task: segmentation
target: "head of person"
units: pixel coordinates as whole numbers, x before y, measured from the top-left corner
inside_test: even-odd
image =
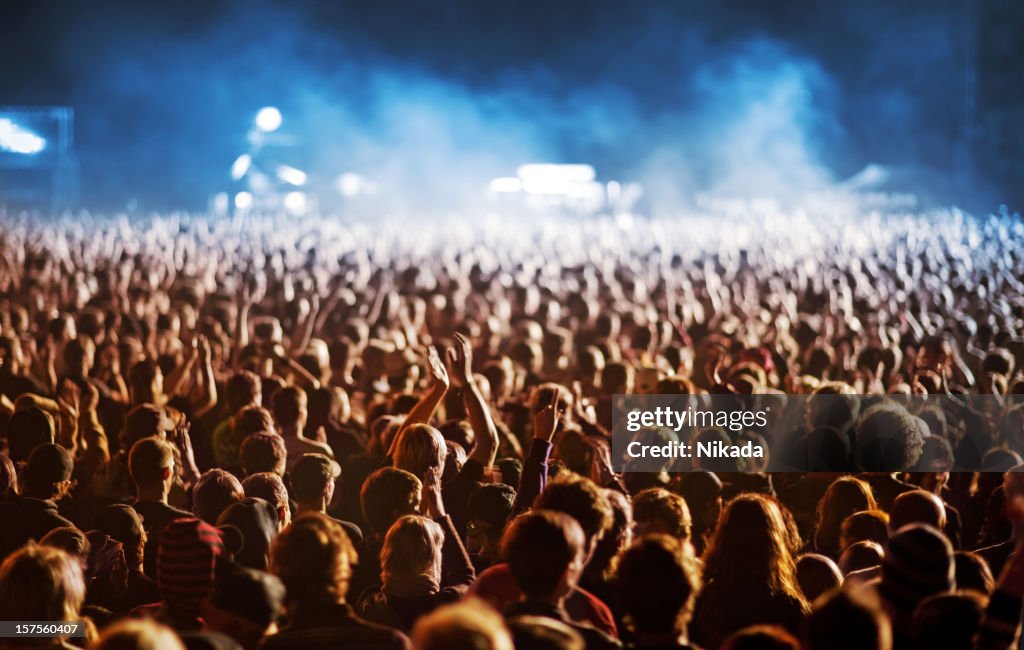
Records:
[[[584,535],[584,564],[588,561],[601,537],[610,529],[613,521],[613,512],[605,494],[593,481],[575,474],[568,473],[557,477],[549,482],[533,504],[534,508],[566,513],[580,525]]]
[[[609,528],[597,541],[586,567],[586,573],[591,578],[601,580],[611,580],[615,562],[620,553],[632,542],[634,534],[633,507],[628,497],[620,491],[608,488],[602,490],[612,512],[612,522]]]
[[[271,505],[277,512],[278,530],[282,529],[291,523],[291,515],[288,492],[283,480],[278,474],[271,472],[260,472],[247,476],[241,483],[245,497],[262,499]]]
[[[282,477],[286,471],[287,459],[287,453],[284,441],[279,434],[269,432],[248,434],[242,441],[240,448],[240,455],[243,471],[247,475],[263,472],[270,472]]]
[[[7,557],[0,566],[0,609],[5,619],[28,621],[78,621],[80,609],[85,599],[85,583],[81,561],[57,547],[41,546],[31,542]]]
[[[679,480],[679,492],[686,501],[693,520],[694,538],[701,538],[705,532],[713,530],[721,514],[723,506],[722,494],[723,490],[723,484],[716,474],[708,471],[694,471],[683,474]]]
[[[164,377],[160,366],[154,359],[145,358],[132,365],[128,373],[128,385],[133,403],[159,403],[163,396],[163,383]]]
[[[91,647],[94,650],[185,650],[185,647],[176,633],[170,628],[152,619],[125,619],[106,627]]]
[[[45,443],[36,447],[28,457],[28,462],[22,474],[22,495],[33,498],[58,500],[66,496],[72,487],[72,476],[74,465],[71,454],[61,446],[53,443]]]
[[[910,614],[922,600],[933,595],[951,592],[955,587],[955,566],[952,546],[945,536],[935,528],[922,524],[912,524],[901,529],[890,538],[882,566],[882,577],[879,591],[883,598],[897,611]]]
[[[919,460],[927,433],[923,430],[922,421],[911,414],[903,407],[893,402],[884,402],[866,409],[859,419],[856,428],[854,453],[857,464],[862,471],[877,472],[908,471],[913,469]]]
[[[300,506],[316,509],[324,508],[331,503],[335,492],[335,481],[341,474],[341,469],[338,463],[324,454],[318,453],[312,453],[301,456],[295,463],[291,471],[291,484],[292,496]]]
[[[517,616],[508,620],[506,624],[511,634],[514,646],[518,648],[528,648],[532,650],[585,650],[585,643],[581,634],[565,623],[551,618],[538,616]]]
[[[889,533],[892,534],[910,524],[924,524],[941,531],[946,527],[946,514],[944,505],[941,499],[933,493],[923,490],[911,490],[898,495],[891,504],[889,510]]]
[[[86,533],[72,526],[62,526],[51,530],[38,541],[40,545],[59,549],[80,560],[83,564],[87,562],[91,549],[90,543]]]
[[[565,597],[576,587],[586,562],[586,538],[583,529],[577,521],[566,513],[538,508],[519,517],[511,523],[503,538],[501,555],[505,560],[514,579],[527,600],[546,602],[557,601]]]
[[[259,376],[248,370],[236,371],[229,379],[225,387],[225,395],[229,411],[234,414],[247,406],[260,404],[262,400],[262,386]]]
[[[418,619],[412,631],[413,646],[418,650],[514,650],[512,638],[501,616],[491,608],[484,604],[475,600],[467,600],[462,602],[441,607]]]
[[[246,497],[226,507],[217,520],[217,527],[233,527],[241,535],[241,547],[234,555],[233,559],[239,564],[248,568],[263,571],[267,570],[270,547],[278,532],[279,520],[277,509],[267,501],[254,497]]]
[[[413,597],[433,594],[439,592],[441,581],[441,552],[444,539],[444,532],[440,525],[429,518],[417,515],[405,515],[397,520],[386,533],[381,551],[381,576],[382,588],[385,594],[401,597]]]
[[[820,552],[831,555],[838,555],[842,522],[849,516],[857,512],[873,509],[877,506],[870,485],[860,479],[848,476],[839,478],[830,485],[819,501],[817,513],[817,524],[815,534],[815,548]]]
[[[308,416],[308,403],[307,396],[304,390],[295,386],[288,386],[275,391],[272,400],[272,413],[279,430],[283,433],[296,433],[304,430]]]
[[[988,562],[979,554],[966,551],[957,551],[954,556],[955,572],[955,583],[958,590],[972,590],[985,595],[991,595],[995,587],[995,581]]]
[[[360,494],[361,511],[372,533],[382,537],[400,517],[407,515],[419,513],[422,488],[422,484],[419,478],[407,471],[391,467],[383,467],[373,472],[363,483]]]
[[[728,637],[721,646],[721,650],[800,650],[801,646],[799,641],[783,628],[772,625],[758,625],[739,630]]]
[[[402,432],[395,448],[393,461],[396,468],[406,470],[422,480],[426,475],[428,469],[435,468],[439,474],[443,474],[447,449],[446,443],[440,431],[430,425],[422,424],[414,424]]]
[[[888,618],[877,604],[858,592],[844,589],[832,591],[816,600],[811,613],[805,622],[804,637],[806,650],[892,650],[892,629]]]
[[[173,481],[175,464],[173,446],[162,438],[153,436],[141,439],[132,446],[128,458],[129,472],[137,490],[141,491],[158,486],[168,490]]]
[[[680,543],[677,538],[664,535],[650,535],[641,539],[623,552],[618,561],[615,585],[619,591],[624,614],[638,636],[667,637],[685,634],[692,615],[696,597],[701,585],[700,569],[689,545]],[[652,584],[660,585],[657,589],[651,589]]]
[[[237,412],[232,421],[232,425],[234,432],[238,438],[243,440],[254,434],[276,434],[276,430],[273,417],[268,410],[258,405],[245,405]]]
[[[791,533],[779,504],[770,498],[759,494],[749,493],[735,497],[726,507],[709,542],[705,556],[704,576],[706,581],[718,580],[725,590],[738,594],[750,589],[765,590],[773,594],[786,594],[798,599],[803,599],[795,578],[795,563],[791,550]]]
[[[144,557],[144,548],[147,538],[141,517],[132,507],[124,504],[112,504],[99,511],[96,518],[96,529],[122,544],[126,562],[131,569],[137,569],[142,566]]]
[[[151,437],[166,438],[166,431],[172,427],[164,409],[156,404],[145,402],[136,405],[129,410],[125,417],[124,425],[120,433],[120,441],[124,449],[130,449],[135,442],[144,438]]]
[[[225,553],[222,535],[216,528],[196,518],[174,520],[163,529],[160,536],[157,560],[157,584],[163,603],[172,611],[184,617],[199,617],[202,602],[212,590],[216,563]]]
[[[357,560],[355,549],[341,524],[321,513],[307,512],[296,517],[290,526],[279,534],[272,547],[270,568],[272,573],[280,578],[286,589],[286,603],[290,609],[295,610],[345,602],[353,567]]]
[[[244,498],[244,490],[236,477],[223,469],[213,468],[202,474],[193,489],[193,513],[198,517],[209,524],[213,525],[224,510],[232,504]]]
[[[18,493],[18,476],[13,462],[7,454],[0,454],[0,503]]]
[[[682,541],[689,541],[691,537],[692,523],[689,509],[684,498],[663,488],[650,488],[635,494],[633,501],[633,517],[636,535],[641,536],[654,533],[667,535]]]
[[[839,566],[844,577],[853,572],[872,567],[880,566],[884,557],[884,550],[882,545],[874,541],[862,540],[849,545],[842,554],[839,561]]]
[[[843,552],[851,545],[861,541],[873,541],[883,546],[888,540],[889,515],[882,510],[868,510],[854,513],[843,520],[840,530],[840,548]]]
[[[223,634],[235,640],[243,647],[255,647],[274,625],[284,601],[285,589],[279,578],[264,572],[248,568],[236,562],[224,560],[217,563],[212,593],[202,605],[203,620],[206,628]]]
[[[467,513],[468,521],[466,540],[467,549],[472,553],[478,553],[492,559],[496,557],[505,527],[512,515],[516,492],[510,485],[499,483],[492,483],[483,486],[470,496]]]
[[[825,593],[842,585],[843,575],[837,564],[831,558],[819,554],[809,553],[798,557],[796,564],[796,579],[803,594],[808,602],[812,602]]]
[[[8,452],[11,459],[15,464],[27,461],[32,451],[39,445],[54,442],[55,426],[53,419],[47,412],[40,408],[34,406],[15,411],[8,422],[7,427]]]
[[[966,590],[952,593],[934,595],[927,598],[918,605],[914,613],[913,622],[914,635],[920,648],[943,648],[969,650],[974,647],[973,639],[979,628],[988,599],[980,593]]]

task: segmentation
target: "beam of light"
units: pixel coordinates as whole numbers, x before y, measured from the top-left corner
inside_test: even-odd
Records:
[[[231,178],[234,180],[239,180],[244,177],[251,167],[252,159],[249,154],[242,154],[236,159],[231,168]]]
[[[243,191],[237,193],[234,198],[235,208],[239,210],[248,210],[252,208],[254,201],[253,195],[249,192]]]
[[[283,203],[286,210],[293,215],[299,215],[305,213],[308,206],[308,202],[306,194],[302,192],[295,191],[287,193],[284,197]]]
[[[502,177],[493,179],[488,186],[493,191],[499,193],[516,193],[522,191],[523,188],[522,183],[518,178],[512,177]]]
[[[258,129],[266,133],[272,132],[276,130],[281,126],[282,120],[281,112],[276,107],[268,106],[259,110],[255,118],[255,123]]]
[[[42,151],[46,145],[46,140],[32,132],[16,124],[8,118],[0,118],[0,150],[6,151],[18,154],[36,154]]]
[[[278,179],[285,183],[296,186],[304,186],[307,180],[307,174],[299,169],[285,165],[280,165],[276,172]]]

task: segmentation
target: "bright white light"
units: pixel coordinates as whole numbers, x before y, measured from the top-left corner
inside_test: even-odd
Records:
[[[305,193],[301,192],[289,192],[284,197],[283,203],[285,208],[291,213],[296,214],[300,214],[305,212],[307,208],[307,198]]]
[[[233,164],[231,170],[231,176],[233,180],[240,180],[249,170],[253,161],[249,154],[241,154]]]
[[[513,193],[520,192],[523,188],[522,182],[518,178],[510,177],[500,177],[492,180],[489,185],[490,189],[495,192],[502,193]]]
[[[253,205],[253,194],[243,191],[235,194],[234,203],[237,210],[249,210]]]
[[[376,186],[365,177],[359,174],[351,172],[347,172],[340,175],[336,182],[337,189],[344,197],[349,198],[355,197],[361,195],[368,195],[376,193]]]
[[[282,165],[277,168],[277,177],[283,182],[297,186],[301,186],[305,184],[307,180],[307,176],[305,172],[287,165]]]
[[[32,132],[16,124],[8,118],[0,118],[0,150],[21,154],[35,154],[40,152],[46,147],[46,140]]]
[[[212,210],[214,214],[223,215],[228,214],[229,202],[229,196],[226,192],[222,192],[215,195],[212,202]]]
[[[270,106],[260,109],[256,116],[255,121],[256,126],[262,131],[267,133],[275,131],[281,126],[282,120],[282,116],[280,112],[276,107]]]
[[[595,170],[591,165],[583,164],[528,164],[520,166],[517,171],[518,177],[525,185],[529,183],[588,183],[593,181],[596,176]]]

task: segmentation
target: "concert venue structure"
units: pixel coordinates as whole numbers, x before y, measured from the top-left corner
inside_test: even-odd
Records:
[[[1024,578],[1024,129],[1024,5],[1010,0],[629,2],[197,2],[11,0],[0,12],[0,398],[0,649],[461,649],[986,650],[1020,648]]]

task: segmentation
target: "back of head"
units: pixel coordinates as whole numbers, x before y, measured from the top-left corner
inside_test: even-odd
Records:
[[[37,545],[31,543],[5,558],[0,568],[0,611],[5,619],[29,621],[61,621],[76,620],[85,596],[85,584],[80,561],[58,548]]]
[[[394,452],[394,466],[407,471],[421,479],[425,476],[428,469],[435,468],[443,474],[447,448],[442,434],[434,427],[424,424],[414,424],[401,433]]]
[[[911,612],[921,600],[932,595],[948,592],[955,588],[955,569],[952,546],[942,533],[929,525],[913,524],[900,529],[890,540],[882,566],[882,579],[879,592],[892,606],[907,613]]]
[[[194,518],[173,520],[161,531],[157,561],[157,585],[164,603],[174,610],[197,614],[202,601],[212,590],[216,561],[225,553],[221,533],[209,524]]]
[[[802,592],[810,603],[823,594],[841,585],[843,581],[843,575],[834,561],[826,556],[812,553],[807,553],[796,560],[796,578]]]
[[[892,650],[892,633],[889,620],[877,605],[872,603],[852,590],[835,590],[816,600],[812,612],[806,621],[804,637],[806,650]]]
[[[274,418],[278,425],[285,428],[290,428],[300,424],[307,411],[307,399],[305,391],[298,387],[288,386],[275,392],[272,399],[272,410]]]
[[[23,472],[22,478],[24,495],[42,499],[51,499],[63,497],[70,488],[70,481],[74,466],[71,454],[61,446],[53,443],[44,443],[36,447],[29,456],[28,463]]]
[[[520,616],[509,619],[507,623],[515,648],[522,650],[585,650],[585,642],[581,635],[574,629],[568,625],[552,618],[536,616]]]
[[[855,453],[857,464],[862,470],[871,472],[908,471],[914,467],[922,452],[925,436],[920,426],[920,421],[901,406],[891,402],[886,402],[872,407],[865,411],[858,423],[855,437]]]
[[[174,457],[173,448],[166,440],[155,436],[141,439],[132,446],[129,455],[129,471],[132,478],[137,487],[146,487],[159,483],[172,473],[174,469]]]
[[[412,630],[413,645],[418,650],[513,650],[512,639],[500,615],[486,605],[473,600],[469,600],[439,608],[419,619]]]
[[[257,405],[249,405],[242,408],[237,412],[232,422],[234,433],[243,440],[252,434],[275,433],[276,430],[273,417],[267,409]]]
[[[883,547],[879,543],[868,540],[863,540],[854,543],[847,547],[840,558],[839,567],[844,576],[856,571],[872,567],[879,566],[882,562],[884,555]]]
[[[16,463],[27,461],[33,449],[41,444],[54,442],[55,426],[50,415],[38,407],[31,407],[16,411],[11,417],[7,426],[7,434],[10,459]]]
[[[743,629],[729,636],[721,646],[721,650],[800,650],[800,642],[781,627],[768,625],[760,625]]]
[[[944,648],[969,650],[974,647],[972,640],[979,627],[987,602],[986,597],[972,591],[961,592],[931,596],[920,603],[914,613],[913,626],[919,648]]]
[[[877,509],[857,512],[847,517],[842,522],[840,532],[840,543],[843,550],[853,544],[862,541],[870,541],[884,545],[888,540],[889,515],[883,511]]]
[[[413,595],[405,592],[414,591],[423,596],[423,592],[434,593],[439,589],[441,580],[441,552],[445,534],[439,524],[429,518],[417,515],[406,515],[399,518],[388,530],[381,551],[381,579],[385,593],[397,595]]]
[[[273,545],[271,553],[271,572],[278,576],[286,586],[287,600],[291,606],[298,606],[344,602],[356,557],[355,551],[349,538],[340,524],[321,513],[308,512],[296,517],[292,524],[278,535]]]
[[[286,466],[287,452],[283,439],[275,433],[262,432],[252,434],[243,439],[240,449],[240,456],[243,470],[247,475],[262,472],[272,472],[283,475]]]
[[[236,413],[245,406],[252,404],[258,404],[260,401],[262,385],[258,376],[253,372],[246,370],[236,371],[227,381],[225,393],[230,413]]]
[[[407,471],[391,467],[383,467],[373,472],[363,483],[360,495],[361,509],[366,520],[372,531],[382,535],[388,530],[398,517],[408,514],[415,514],[419,508],[422,486],[420,479]]]
[[[569,569],[576,565],[576,577],[582,569],[582,563],[585,550],[585,539],[583,530],[574,518],[562,512],[537,509],[521,516],[511,523],[502,541],[502,554],[519,588],[528,599],[547,599],[558,591]]]
[[[533,504],[533,508],[561,512],[569,515],[580,525],[585,537],[585,551],[589,552],[597,540],[611,527],[613,514],[605,496],[599,487],[589,479],[571,473],[561,475],[548,483]]]
[[[957,551],[954,558],[955,568],[955,583],[958,590],[973,590],[985,595],[991,595],[995,586],[995,581],[988,562],[977,553],[964,551]]]
[[[125,619],[106,628],[92,647],[95,650],[186,650],[178,636],[169,628],[151,619]]]
[[[633,516],[638,536],[653,533],[664,534],[682,540],[689,540],[692,530],[692,519],[685,499],[663,488],[649,488],[636,494],[633,500]]]
[[[90,543],[84,532],[72,526],[62,526],[51,530],[39,540],[39,545],[59,549],[74,557],[84,561],[88,558],[90,551]]]
[[[275,508],[289,507],[289,496],[283,480],[280,476],[272,472],[259,472],[246,477],[241,483],[245,496],[263,499]]]
[[[618,588],[624,613],[632,623],[637,632],[660,635],[684,632],[691,616],[695,599],[700,586],[700,568],[688,545],[682,544],[675,538],[663,535],[651,535],[642,539],[623,552],[619,559],[615,583]]]
[[[224,470],[215,467],[203,473],[193,489],[193,511],[197,517],[210,524],[215,524],[221,513],[229,506],[244,497],[244,491],[237,478]]]
[[[268,553],[272,542],[277,533],[278,518],[276,508],[268,502],[260,498],[247,497],[230,505],[222,512],[217,521],[218,526],[233,526],[240,532],[242,539],[242,549],[234,555],[234,560],[243,566],[262,571],[266,571]]]
[[[285,594],[285,589],[280,579],[261,571],[248,568],[236,562],[227,560],[218,562],[215,574],[214,588],[209,600],[210,605],[233,616],[244,619],[263,629],[269,627],[278,617]]]
[[[898,495],[893,501],[889,510],[889,529],[891,533],[911,524],[924,524],[940,530],[944,528],[946,521],[945,507],[941,499],[933,493],[923,490],[912,490]]]

